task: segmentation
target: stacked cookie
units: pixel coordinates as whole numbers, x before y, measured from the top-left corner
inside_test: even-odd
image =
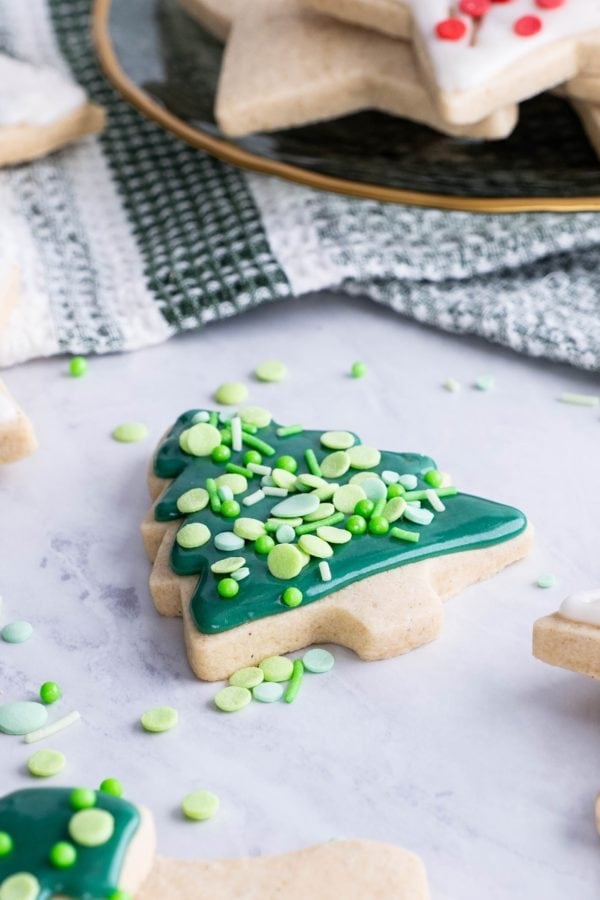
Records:
[[[271,131],[339,117],[365,109],[376,109],[422,123],[448,135],[485,139],[503,139],[510,134],[518,121],[518,103],[547,90],[560,90],[573,104],[596,149],[600,152],[600,0],[411,0],[180,0],[187,11],[227,43],[216,102],[216,117],[223,133],[234,138],[261,131]]]

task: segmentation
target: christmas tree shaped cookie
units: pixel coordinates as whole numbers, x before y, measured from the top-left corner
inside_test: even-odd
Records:
[[[401,900],[429,900],[425,870],[419,857],[394,845],[358,840],[336,841],[275,857],[205,861],[179,861],[155,856],[155,836],[151,814],[120,798],[87,789],[57,788],[35,788],[19,791],[0,799],[0,897],[12,900],[48,900],[53,896],[86,897],[114,900],[196,900],[201,897],[229,900],[247,898],[303,900],[310,895],[324,900],[378,898]]]
[[[150,490],[155,502],[142,527],[146,549],[154,565],[149,586],[158,611],[169,616],[183,615],[187,651],[192,668],[201,679],[218,680],[271,655],[291,651],[317,642],[330,641],[352,648],[363,659],[380,659],[400,654],[436,638],[442,628],[442,601],[476,581],[494,574],[527,553],[533,538],[525,516],[517,509],[460,492],[449,483],[430,458],[412,453],[383,452],[365,445],[350,431],[309,431],[300,426],[278,426],[267,410],[250,406],[227,420],[208,410],[191,410],[180,416],[157,450],[150,473]]]
[[[545,662],[600,679],[600,588],[574,594],[566,598],[557,612],[539,619],[534,625],[533,638],[533,652],[536,657]]]

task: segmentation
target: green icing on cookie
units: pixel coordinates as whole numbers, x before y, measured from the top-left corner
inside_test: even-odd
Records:
[[[80,898],[107,898],[117,890],[128,847],[139,825],[140,817],[136,808],[126,801],[97,791],[94,810],[101,810],[113,817],[114,829],[110,837],[98,847],[76,846],[76,862],[68,868],[57,868],[50,863],[50,852],[56,844],[66,841],[72,842],[69,832],[69,824],[76,811],[71,803],[72,788],[34,788],[15,792],[0,799],[0,831],[9,835],[12,843],[11,852],[0,858],[0,885],[11,876],[20,873],[27,873],[36,878],[40,886],[38,900],[46,900],[57,894]]]
[[[218,464],[210,456],[197,458],[181,449],[179,435],[189,427],[199,410],[193,410],[181,415],[155,455],[154,470],[158,477],[174,480],[155,507],[155,519],[165,522],[182,519],[182,524],[201,522],[209,528],[213,538],[200,548],[185,548],[174,542],[171,558],[172,570],[179,575],[199,575],[198,585],[191,601],[192,616],[201,633],[218,633],[266,616],[288,612],[291,607],[282,600],[286,588],[292,586],[302,591],[302,605],[316,601],[359,579],[430,557],[486,547],[514,538],[526,528],[527,520],[521,511],[495,502],[443,488],[437,489],[445,510],[433,509],[424,492],[433,490],[424,475],[438,468],[431,457],[364,448],[356,434],[352,452],[352,466],[337,478],[307,476],[311,458],[320,464],[331,452],[322,436],[328,432],[302,430],[288,435],[275,421],[257,431],[256,437],[274,449],[275,455],[263,457],[263,465],[272,466],[279,457],[293,457],[297,462],[298,489],[314,492],[320,499],[337,505],[330,484],[345,486],[361,472],[361,487],[368,477],[395,474],[417,480],[418,498],[408,495],[410,516],[394,517],[395,529],[384,529],[381,521],[388,505],[381,499],[374,525],[341,545],[333,543],[329,563],[332,579],[323,581],[319,572],[319,558],[304,551],[299,537],[308,532],[316,532],[320,524],[307,514],[302,525],[296,525],[296,541],[286,547],[297,547],[303,563],[289,568],[291,580],[281,580],[287,569],[269,563],[269,553],[257,552],[256,544],[248,539],[242,552],[250,571],[234,597],[225,599],[218,591],[219,574],[211,572],[211,566],[227,554],[215,547],[214,538],[221,533],[234,531],[234,522],[208,506],[201,511],[184,517],[176,501],[188,490],[205,487],[207,479],[216,479],[232,465],[241,465],[248,446],[244,440],[241,450],[232,450],[230,460]],[[248,482],[247,490],[235,498],[241,504],[241,516],[268,522],[273,509],[285,500],[279,493],[271,494],[270,476],[259,470]],[[322,524],[344,529],[352,511],[341,501],[335,522],[324,519]],[[219,425],[223,443],[232,446],[231,422]],[[266,495],[247,507],[243,501],[262,489]],[[364,490],[357,490],[357,496],[367,497]],[[288,497],[300,496],[292,490]]]

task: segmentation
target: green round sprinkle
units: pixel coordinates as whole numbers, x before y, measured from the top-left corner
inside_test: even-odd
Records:
[[[36,730],[45,725],[48,715],[46,706],[40,703],[29,701],[19,701],[0,706],[0,732],[15,735],[24,735]]]
[[[245,452],[243,456],[243,462],[245,466],[251,463],[258,465],[262,464],[262,455],[256,450],[251,449]]]
[[[351,540],[352,536],[351,532],[345,529],[332,526],[320,526],[316,531],[317,536],[331,544],[344,544]]]
[[[35,900],[39,897],[41,888],[37,879],[29,873],[21,872],[8,877],[0,884],[0,900]]]
[[[265,534],[258,537],[254,544],[256,552],[261,555],[265,555],[269,554],[275,546],[275,542],[270,535]]]
[[[65,768],[66,764],[66,758],[62,752],[50,749],[43,749],[36,752],[30,756],[27,762],[27,766],[31,775],[42,778],[51,777],[57,774]]]
[[[185,448],[188,454],[201,458],[211,456],[212,452],[221,444],[221,435],[218,429],[212,425],[207,423],[198,423],[186,431]]]
[[[220,710],[224,712],[235,712],[240,710],[246,706],[251,702],[252,695],[247,688],[239,687],[230,685],[221,689],[216,695],[214,699],[215,706]]]
[[[286,524],[279,527],[276,532],[276,539],[278,543],[292,543],[295,541],[296,535],[294,528],[291,526]]]
[[[364,518],[369,518],[372,514],[375,506],[374,502],[370,499],[366,498],[367,499],[361,500],[357,503],[354,509],[355,514]]]
[[[220,444],[214,448],[211,452],[211,459],[214,463],[219,464],[227,462],[231,457],[231,451],[229,447],[224,444]]]
[[[282,594],[282,600],[285,605],[291,608],[295,608],[301,604],[303,599],[303,594],[301,590],[295,587],[287,587]]]
[[[361,485],[368,499],[372,500],[375,503],[387,497],[387,486],[379,477],[372,477],[363,481]]]
[[[286,657],[278,656],[273,656],[261,661],[260,666],[264,675],[265,681],[278,683],[288,681],[292,674],[293,668],[293,662]]]
[[[243,549],[245,545],[244,539],[240,537],[232,532],[221,532],[215,536],[214,543],[216,549],[225,552],[232,552]],[[236,526],[240,520],[236,520]]]
[[[126,443],[131,443],[143,440],[148,436],[148,430],[147,426],[141,423],[124,423],[117,426],[112,433],[112,438],[116,441]]]
[[[211,571],[215,574],[230,574],[235,572],[245,565],[245,558],[240,556],[236,557],[227,557],[217,561],[211,565]]]
[[[245,667],[235,672],[229,679],[229,684],[236,687],[245,688],[250,690],[260,684],[264,681],[264,672],[258,667]]]
[[[72,867],[77,862],[77,851],[73,845],[65,841],[62,841],[55,844],[51,849],[49,856],[49,860],[52,866],[59,869],[64,869]]]
[[[142,726],[145,731],[153,733],[162,733],[170,730],[178,724],[178,712],[173,707],[166,706],[149,709],[143,713],[140,720]]]
[[[388,500],[400,497],[407,491],[401,484],[394,483],[389,485],[387,491],[387,496]]]
[[[357,361],[352,364],[351,370],[351,374],[352,378],[358,379],[364,377],[367,372],[367,368],[366,364],[360,361]]]
[[[308,672],[319,674],[329,671],[333,668],[335,661],[334,656],[327,650],[319,648],[313,648],[306,653],[303,658],[304,667]]]
[[[103,780],[100,785],[100,791],[116,797],[121,797],[124,792],[124,788],[122,784],[117,778],[110,777]]]
[[[76,788],[71,792],[70,799],[70,804],[73,810],[77,811],[83,809],[91,808],[95,806],[97,801],[96,794],[94,790],[86,788]]]
[[[389,530],[389,522],[384,516],[374,516],[369,521],[368,528],[370,533],[376,535],[385,535]]]
[[[180,496],[177,500],[177,508],[179,512],[185,515],[201,511],[206,507],[209,501],[209,493],[203,488],[195,488],[187,491]]]
[[[12,838],[8,832],[4,831],[0,831],[0,859],[6,857],[13,851],[14,847],[14,843]]]
[[[390,523],[394,522],[402,516],[406,508],[407,503],[400,495],[399,497],[395,497],[388,501],[385,506],[382,514],[385,519]]]
[[[278,382],[284,379],[287,375],[287,368],[285,364],[279,361],[274,360],[271,360],[260,363],[255,370],[255,375],[258,380],[264,382]]]
[[[381,454],[378,449],[361,445],[357,445],[350,448],[347,452],[350,458],[350,466],[355,469],[365,470],[366,469],[371,469],[379,465],[381,460]]]
[[[121,889],[117,889],[108,896],[107,900],[133,900],[133,896],[128,891]]]
[[[296,460],[293,456],[289,455],[283,455],[278,458],[275,464],[276,468],[282,469],[293,474],[297,473],[298,465]]]
[[[71,818],[68,827],[69,835],[75,843],[88,848],[101,846],[105,844],[112,838],[114,831],[114,816],[106,810],[95,808],[77,811]]]
[[[185,525],[178,531],[176,539],[179,546],[185,549],[192,549],[200,547],[206,544],[211,537],[211,533],[208,527],[202,523],[190,523]]]
[[[362,516],[356,515],[351,515],[346,523],[346,528],[350,531],[352,535],[362,535],[366,533],[367,529],[367,521]]]
[[[272,414],[267,409],[256,406],[248,406],[239,410],[239,415],[243,423],[246,424],[253,425],[259,429],[268,427],[272,420]]]
[[[248,488],[248,482],[245,476],[237,473],[226,473],[216,478],[216,484],[218,488],[229,487],[234,495],[243,494]]]
[[[241,509],[239,504],[236,500],[230,499],[223,501],[221,508],[221,514],[227,518],[235,518],[240,515]]]
[[[320,463],[321,474],[326,478],[339,478],[345,474],[350,467],[350,456],[345,450],[339,450],[327,455]]]
[[[240,587],[238,582],[232,578],[225,578],[218,582],[217,589],[219,595],[224,599],[232,599],[239,593]]]
[[[431,469],[426,472],[423,477],[425,482],[433,488],[437,488],[441,486],[443,482],[443,473],[436,469]]]
[[[326,502],[320,503],[319,507],[312,513],[308,514],[304,517],[304,521],[309,523],[319,521],[328,518],[336,513],[335,506],[331,503]]]
[[[242,517],[237,519],[233,526],[234,534],[245,540],[254,541],[265,535],[265,525],[261,520],[249,517]]]
[[[355,439],[354,435],[346,431],[329,431],[321,434],[320,441],[323,447],[336,451],[347,450],[355,444]]]
[[[61,698],[62,694],[60,687],[56,682],[48,681],[42,684],[39,692],[42,702],[48,705],[53,704]]]
[[[548,573],[549,574],[543,574],[539,576],[536,582],[537,586],[544,589],[552,588],[556,585],[557,581],[556,577],[552,574]]]
[[[276,578],[283,580],[289,580],[295,578],[303,568],[304,558],[295,544],[276,544],[270,551],[267,559],[267,563],[270,573]]]
[[[73,377],[81,377],[86,374],[88,367],[88,362],[83,356],[74,356],[69,363],[69,374]]]
[[[320,503],[319,498],[312,494],[298,494],[282,501],[272,508],[271,514],[276,517],[292,518],[295,517],[302,517],[313,512],[319,507]]]
[[[245,401],[248,395],[248,389],[242,382],[229,382],[219,386],[215,392],[215,398],[218,403],[224,405],[235,405]]]
[[[354,484],[346,484],[337,489],[333,496],[333,504],[337,510],[348,515],[352,514],[358,502],[366,498],[365,493],[361,486]]]
[[[214,794],[204,790],[193,792],[184,797],[181,806],[184,816],[188,819],[196,821],[203,821],[211,818],[218,812],[220,805],[219,798]]]
[[[23,621],[15,621],[4,626],[0,632],[2,639],[8,643],[18,644],[27,641],[33,634],[33,627],[29,622]]]
[[[266,682],[266,681],[252,689],[252,693],[255,700],[264,703],[270,703],[279,701],[282,697],[285,689],[283,684],[275,682]]]
[[[333,550],[328,543],[315,535],[311,534],[305,534],[300,537],[298,543],[299,548],[311,556],[321,559],[325,559],[330,558],[333,554]]]

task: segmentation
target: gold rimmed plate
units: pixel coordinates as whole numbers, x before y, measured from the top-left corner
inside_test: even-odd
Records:
[[[99,57],[107,77],[124,98],[151,119],[195,147],[239,167],[282,177],[308,186],[370,199],[441,208],[482,212],[581,211],[600,210],[600,164],[571,105],[563,99],[547,94],[522,104],[519,125],[508,140],[487,142],[450,138],[415,123],[370,111],[329,122],[236,140],[225,139],[214,120],[213,111],[223,48],[217,40],[185,13],[176,0],[94,0],[94,34]]]

